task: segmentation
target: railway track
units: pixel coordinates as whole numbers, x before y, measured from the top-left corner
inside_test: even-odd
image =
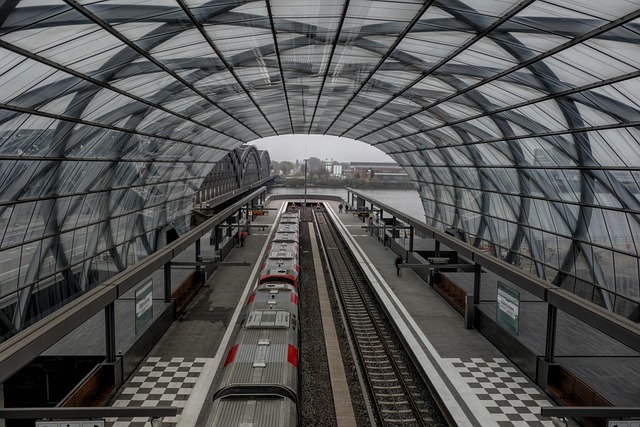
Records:
[[[368,281],[328,217],[321,211],[316,211],[316,221],[332,275],[339,295],[348,328],[364,375],[365,391],[372,403],[378,424],[384,426],[426,426],[443,425],[441,414],[435,414],[437,407],[418,373],[413,366],[394,330],[369,287]]]

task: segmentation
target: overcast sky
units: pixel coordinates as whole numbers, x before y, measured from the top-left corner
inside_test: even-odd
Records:
[[[271,160],[280,161],[286,160],[293,161],[311,157],[316,157],[322,160],[334,160],[340,162],[357,162],[361,161],[376,162],[393,162],[393,160],[383,152],[367,144],[350,139],[330,136],[312,135],[285,135],[287,136],[270,137],[252,141],[250,145],[255,145],[259,150],[269,150]]]

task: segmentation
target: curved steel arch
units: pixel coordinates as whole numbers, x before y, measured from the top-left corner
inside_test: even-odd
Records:
[[[202,182],[198,191],[195,201],[200,204],[206,203],[208,200],[212,200],[222,194],[250,188],[256,182],[269,177],[271,166],[270,159],[268,152],[259,150],[254,146],[250,145],[245,145],[235,149],[214,165],[212,170],[208,174]]]
[[[461,228],[476,240],[487,240],[508,263],[527,257],[535,273],[565,287],[584,282],[597,291],[591,299],[624,316],[632,315],[640,304],[638,240],[640,236],[640,95],[636,89],[640,77],[640,6],[621,0],[598,4],[584,0],[584,8],[563,8],[563,2],[552,3],[535,0],[488,0],[473,6],[460,1],[336,2],[206,1],[194,6],[187,0],[159,5],[68,1],[48,5],[10,1],[0,7],[0,256],[20,247],[22,254],[9,273],[0,274],[0,310],[18,306],[10,315],[0,313],[0,322],[13,316],[18,329],[25,323],[32,286],[58,286],[67,297],[90,288],[97,269],[119,270],[156,249],[155,231],[171,221],[186,230],[192,201],[200,199],[212,177],[230,189],[242,187],[269,174],[269,153],[236,148],[256,138],[292,132],[343,135],[375,146],[395,158],[412,177],[433,226]],[[84,244],[85,256],[79,257],[73,248]],[[545,251],[553,250],[556,261],[548,262]],[[112,262],[108,268],[100,261],[103,254]]]

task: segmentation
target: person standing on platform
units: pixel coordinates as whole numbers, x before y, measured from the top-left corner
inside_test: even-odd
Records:
[[[343,207],[342,203],[341,205],[340,203],[338,207],[339,209],[339,213],[342,213]]]
[[[400,269],[400,265],[403,264],[404,261],[401,255],[398,255],[398,256],[395,261],[395,265],[397,270],[397,276],[399,277],[401,276]]]

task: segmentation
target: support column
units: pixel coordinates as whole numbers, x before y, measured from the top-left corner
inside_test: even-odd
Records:
[[[164,265],[164,302],[166,303],[170,303],[171,301],[171,260]]]
[[[0,383],[0,408],[4,409],[5,407],[5,403],[4,405],[5,399],[4,394],[4,385]],[[0,419],[0,427],[6,427],[5,421],[4,419]]]
[[[413,226],[410,226],[409,231],[410,236],[409,237],[409,252],[412,253],[414,252],[414,231],[415,231]]]
[[[307,201],[307,171],[308,159],[304,159],[304,206],[306,209]]]
[[[474,305],[475,305],[479,304],[480,300],[481,275],[481,273],[482,269],[480,264],[476,263],[475,265],[474,276],[474,290],[473,301]]]
[[[115,304],[116,303],[112,302],[104,308],[105,319],[105,323],[106,363],[115,363],[116,359],[115,330]]]
[[[245,223],[246,225],[250,225],[251,221],[251,219],[249,215],[249,210],[251,209],[249,203],[247,202],[248,203],[244,206],[245,208],[245,218],[244,216]],[[245,230],[248,236],[250,233],[251,229],[250,227],[246,227],[246,230]]]
[[[545,361],[548,363],[554,363],[555,351],[555,347],[557,324],[557,307],[548,304],[547,327],[545,349]]]
[[[435,242],[435,246],[434,250],[435,254],[435,257],[438,258],[440,257],[440,248],[441,244],[440,241],[436,240]],[[440,269],[438,268],[433,269],[434,275],[438,275],[439,278]],[[442,278],[438,279],[441,280],[441,279]]]
[[[201,265],[198,263],[200,263],[202,259],[201,254],[201,240],[199,239],[195,241],[195,255],[196,269],[195,267],[196,272],[200,273],[201,269]]]

